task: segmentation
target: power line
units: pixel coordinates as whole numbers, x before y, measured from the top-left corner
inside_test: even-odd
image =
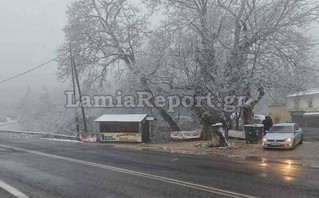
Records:
[[[14,79],[26,74],[31,72],[35,70],[45,66],[50,63],[54,61],[56,61],[56,59],[60,56],[56,57],[48,61],[37,66],[22,73],[11,77],[7,79],[1,80],[0,83],[1,84]]]
[[[0,81],[0,84],[11,80],[19,77],[26,74],[31,72],[44,66],[56,60],[56,58],[55,58],[53,59],[52,59],[46,62],[41,64],[41,65],[35,67],[20,74],[14,76],[7,79],[3,80]]]
[[[50,60],[35,67],[22,73],[11,77],[7,79],[1,80],[0,83],[1,84],[14,79],[26,74],[31,72],[42,67],[43,67],[48,64],[54,61],[56,61],[56,59],[60,56],[56,57]],[[313,43],[312,46],[316,46],[318,45],[319,47],[319,43]],[[318,70],[314,69],[312,70],[314,70],[318,72]],[[65,55],[63,54],[59,56]]]

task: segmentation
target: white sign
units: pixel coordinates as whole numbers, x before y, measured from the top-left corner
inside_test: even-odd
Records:
[[[171,138],[176,140],[189,139],[199,139],[201,136],[201,131],[199,130],[195,131],[181,131],[171,132]]]

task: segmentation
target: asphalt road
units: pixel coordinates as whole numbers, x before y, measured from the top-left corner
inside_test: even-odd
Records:
[[[13,187],[29,197],[74,197],[78,198],[85,197],[168,197],[250,197],[319,197],[319,169],[279,164],[265,164],[230,160],[226,158],[209,156],[193,156],[147,151],[137,151],[118,149],[106,146],[99,146],[91,144],[64,142],[28,138],[8,137],[0,135],[0,180]],[[0,185],[0,197],[12,197]]]

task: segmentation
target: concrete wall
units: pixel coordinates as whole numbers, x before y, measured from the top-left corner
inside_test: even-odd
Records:
[[[268,106],[268,115],[272,118],[274,123],[282,123],[291,122],[291,116],[287,109],[285,105],[271,105],[273,106]]]

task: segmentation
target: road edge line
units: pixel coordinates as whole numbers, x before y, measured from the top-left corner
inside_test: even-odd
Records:
[[[28,198],[30,197],[26,195],[14,187],[4,182],[0,179],[0,188],[1,188],[17,198]]]

